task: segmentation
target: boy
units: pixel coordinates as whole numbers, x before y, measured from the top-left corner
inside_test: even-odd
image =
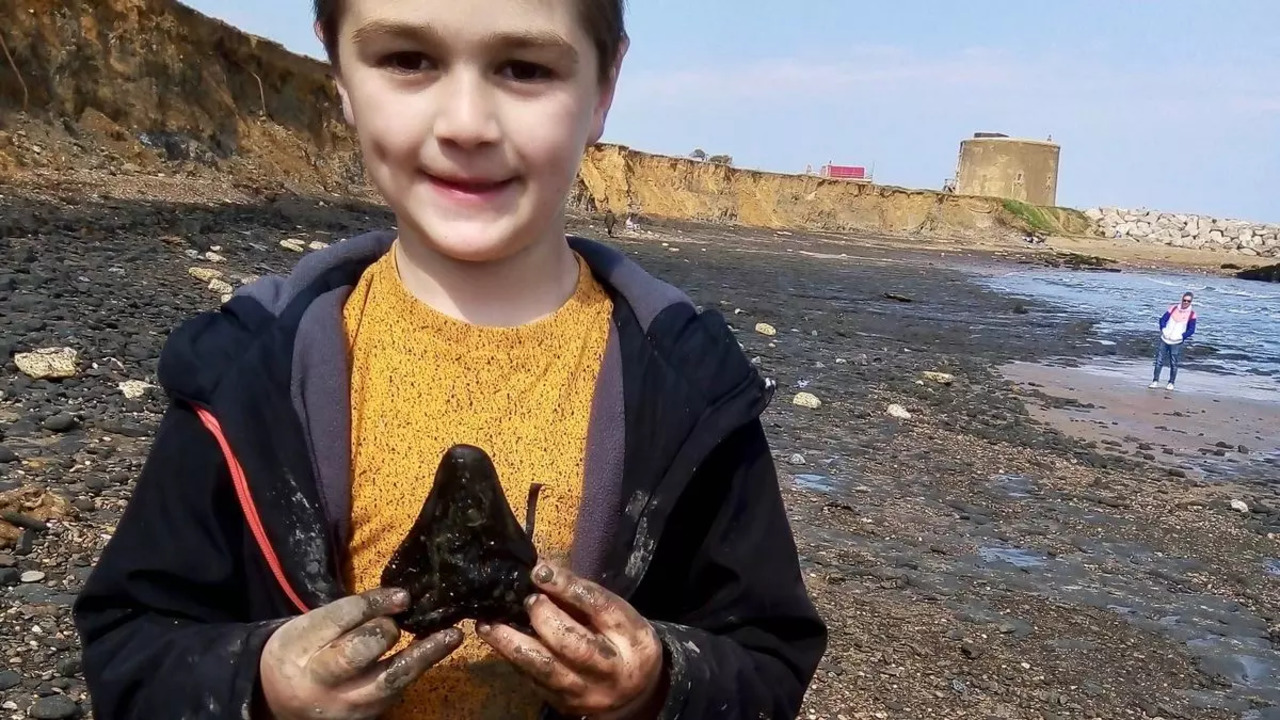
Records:
[[[478,718],[535,717],[540,711],[597,718],[793,718],[826,644],[826,629],[807,596],[759,414],[772,396],[718,314],[698,314],[685,296],[602,245],[565,236],[564,204],[584,149],[600,138],[627,44],[619,0],[317,0],[317,29],[335,66],[345,117],[356,129],[370,176],[397,216],[397,232],[363,235],[304,258],[288,277],[265,279],[174,331],[161,357],[160,378],[173,398],[131,502],[74,608],[97,718]],[[407,607],[403,590],[379,587],[381,569],[416,517],[443,451],[455,443],[476,444],[491,454],[512,507],[520,508],[529,483],[543,483],[534,541],[543,558],[533,573],[529,636],[501,624],[447,629],[427,638],[403,638],[390,618]]]

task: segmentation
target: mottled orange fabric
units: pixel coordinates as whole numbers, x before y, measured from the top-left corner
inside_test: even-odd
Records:
[[[544,557],[567,561],[582,493],[586,436],[593,393],[605,349],[613,305],[580,257],[578,285],[574,295],[555,313],[529,325],[512,328],[477,327],[448,317],[415,299],[400,282],[394,249],[366,270],[344,307],[344,324],[350,348],[352,484],[351,535],[346,572],[349,585],[356,593],[378,586],[384,564],[412,525],[428,493],[441,456],[451,444],[475,444],[491,455],[515,515],[523,524],[528,487],[536,482],[545,484],[539,499],[535,543]],[[474,635],[473,623],[465,622],[465,644],[444,663],[430,670],[406,692],[405,700],[389,717],[398,719],[473,718],[534,718],[540,703],[529,682]]]

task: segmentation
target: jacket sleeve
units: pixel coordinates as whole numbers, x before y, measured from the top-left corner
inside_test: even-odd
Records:
[[[1162,331],[1165,328],[1171,315],[1171,311],[1166,311],[1162,316],[1159,322],[1159,326]]]
[[[244,524],[220,450],[189,407],[174,404],[166,413],[125,512],[73,607],[73,618],[83,646],[83,669],[93,704],[94,716],[101,720],[246,717],[256,688],[259,656],[267,637],[282,621],[244,622],[247,613]]]
[[[758,419],[726,439],[699,470],[669,519],[650,567],[662,570],[643,584],[659,612],[651,615],[666,653],[669,690],[660,718],[794,718],[826,646],[827,629],[807,594],[769,446]]]
[[[1190,318],[1183,335],[1183,340],[1190,338],[1195,333],[1196,325],[1196,318],[1193,312]]]

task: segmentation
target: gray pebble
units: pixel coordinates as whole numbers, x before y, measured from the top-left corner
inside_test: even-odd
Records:
[[[54,695],[38,699],[29,709],[28,714],[36,720],[61,720],[78,717],[81,711],[79,706],[75,702],[63,695]]]
[[[82,667],[80,658],[75,656],[61,658],[57,663],[55,667],[58,674],[67,678],[73,677],[80,673]]]
[[[60,413],[46,419],[42,424],[45,429],[54,432],[65,432],[71,430],[78,426],[78,422],[70,413]]]
[[[21,584],[11,590],[13,597],[26,602],[34,604],[40,604],[47,603],[52,596],[52,592],[47,588],[40,584]]]

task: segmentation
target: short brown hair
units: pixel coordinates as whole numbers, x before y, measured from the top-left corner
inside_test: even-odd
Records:
[[[625,0],[576,0],[579,4],[580,19],[597,52],[599,75],[602,82],[609,77],[626,35],[624,22]],[[343,10],[343,0],[314,0],[315,16],[323,34],[325,48],[331,63],[337,64],[337,41],[339,21]]]

